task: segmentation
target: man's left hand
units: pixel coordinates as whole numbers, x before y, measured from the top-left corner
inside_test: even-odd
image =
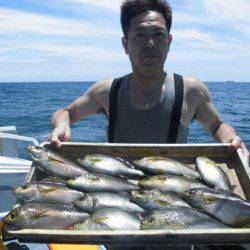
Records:
[[[231,152],[236,150],[240,148],[241,149],[243,154],[247,161],[248,163],[249,161],[250,154],[249,151],[239,136],[234,137],[232,140],[228,141],[230,142],[229,151]]]

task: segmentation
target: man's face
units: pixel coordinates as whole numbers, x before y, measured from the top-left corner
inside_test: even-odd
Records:
[[[149,75],[157,73],[163,70],[164,65],[172,38],[168,31],[166,26],[166,22],[162,14],[156,11],[151,11],[146,13],[142,13],[132,18],[130,27],[127,38],[123,38],[123,44],[126,54],[128,54],[134,71],[138,72],[145,75]]]

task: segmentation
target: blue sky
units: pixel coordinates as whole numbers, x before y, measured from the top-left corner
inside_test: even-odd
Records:
[[[0,0],[0,82],[25,81],[23,82],[42,81],[85,81],[116,77],[127,73],[131,71],[130,63],[122,48],[121,41],[122,34],[119,21],[119,12],[120,0]],[[250,81],[250,0],[170,0],[169,2],[173,8],[173,26],[172,33],[174,38],[165,68],[185,76],[194,76],[204,81]]]

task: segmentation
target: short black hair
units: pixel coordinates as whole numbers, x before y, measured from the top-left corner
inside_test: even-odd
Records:
[[[121,8],[121,18],[120,16],[121,24],[124,36],[127,37],[131,23],[131,19],[135,16],[142,13],[150,11],[156,11],[160,12],[163,16],[166,22],[166,25],[169,33],[172,25],[172,9],[169,4],[166,0],[126,0],[122,3]]]

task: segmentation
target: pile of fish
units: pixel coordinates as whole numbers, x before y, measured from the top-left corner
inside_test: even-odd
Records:
[[[49,177],[41,180],[28,183],[20,187],[15,188],[14,193],[18,199],[18,205],[4,218],[5,228],[9,230],[34,229],[94,230],[127,230],[190,229],[203,229],[241,227],[250,227],[250,202],[242,199],[234,193],[228,177],[221,167],[211,160],[205,157],[197,157],[195,170],[184,164],[168,158],[155,156],[142,158],[129,162],[121,158],[114,158],[110,156],[97,154],[86,155],[74,162],[64,158],[52,151],[41,147],[29,146],[28,151],[39,169],[45,172]]]

